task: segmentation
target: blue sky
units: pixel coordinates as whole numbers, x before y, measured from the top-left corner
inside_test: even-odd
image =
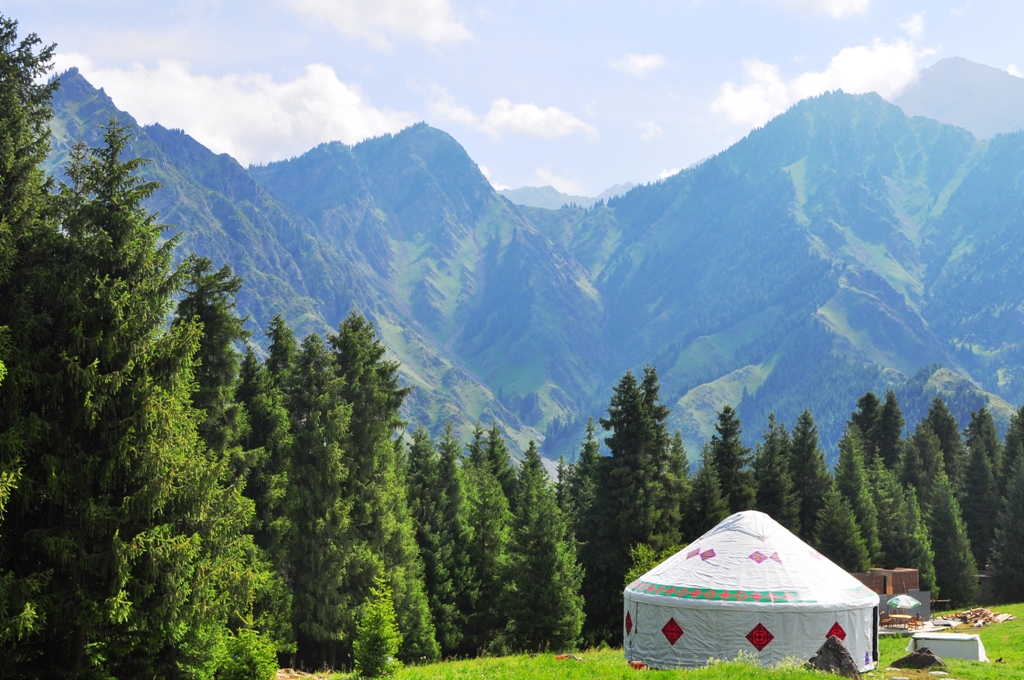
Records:
[[[245,164],[291,157],[322,141],[340,139],[348,144],[422,120],[453,134],[497,186],[552,185],[566,192],[594,195],[613,183],[650,181],[716,153],[801,98],[827,90],[874,91],[890,97],[918,71],[944,57],[957,56],[1004,69],[1024,72],[1024,3],[873,0],[442,0],[163,0],[157,3],[120,0],[0,0],[0,11],[59,47],[58,67],[75,66],[142,122],[182,128],[214,151],[230,153]]]

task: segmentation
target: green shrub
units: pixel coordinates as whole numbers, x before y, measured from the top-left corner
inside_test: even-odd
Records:
[[[363,607],[363,613],[357,626],[356,637],[353,643],[355,669],[364,676],[373,678],[391,676],[402,664],[395,658],[402,642],[402,636],[397,626],[391,590],[382,577],[378,577],[369,597]]]
[[[225,646],[225,656],[216,674],[217,680],[270,680],[276,677],[278,667],[275,641],[253,629],[241,629],[237,633],[229,634]]]

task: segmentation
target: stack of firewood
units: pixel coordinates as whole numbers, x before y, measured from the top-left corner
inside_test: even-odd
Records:
[[[957,614],[962,623],[975,627],[979,627],[995,623],[1001,623],[1015,618],[1013,615],[996,613],[986,608],[975,608],[962,611]]]

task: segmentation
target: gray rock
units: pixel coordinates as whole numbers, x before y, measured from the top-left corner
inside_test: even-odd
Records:
[[[923,669],[937,666],[946,668],[946,664],[929,647],[921,647],[910,654],[890,664],[893,668],[910,669]]]
[[[837,637],[831,636],[808,661],[805,666],[809,668],[855,680],[860,680],[861,677],[856,664],[843,644]]]

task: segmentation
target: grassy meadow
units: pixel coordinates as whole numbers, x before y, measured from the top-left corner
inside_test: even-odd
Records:
[[[584,651],[575,655],[584,661],[556,661],[554,654],[542,654],[532,658],[526,655],[447,662],[403,668],[396,676],[396,680],[614,680],[634,678],[638,672],[626,665],[621,649]],[[989,660],[1003,659],[1003,663],[979,663],[949,660],[948,678],[958,680],[987,680],[1024,678],[1024,604],[994,607],[997,612],[1007,612],[1018,616],[1017,620],[976,629],[963,628],[956,632],[977,633],[982,637]],[[700,680],[796,680],[829,677],[822,674],[797,668],[766,669],[742,663],[722,663],[700,669],[675,671],[652,671],[661,677]],[[905,655],[908,638],[884,636],[880,646],[881,662],[877,671],[869,673],[863,677],[880,680],[894,677],[933,678],[927,671],[885,670],[889,663]]]

